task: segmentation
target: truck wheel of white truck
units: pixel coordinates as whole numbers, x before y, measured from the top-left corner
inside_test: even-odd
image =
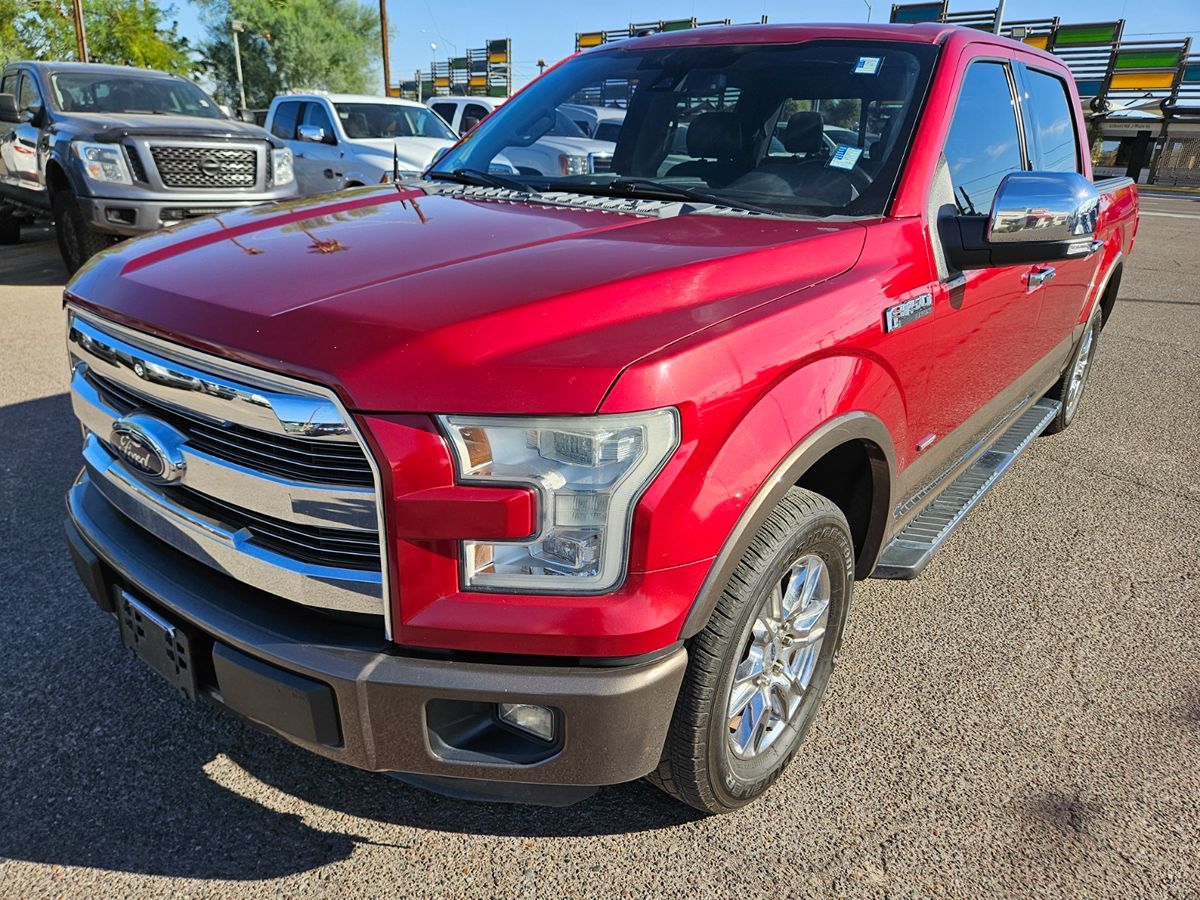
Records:
[[[689,642],[690,659],[659,768],[647,778],[666,792],[706,813],[734,811],[767,791],[794,757],[822,699],[835,663],[853,588],[855,552],[845,515],[830,500],[804,489],[792,488],[761,527],[728,581],[707,626]]]

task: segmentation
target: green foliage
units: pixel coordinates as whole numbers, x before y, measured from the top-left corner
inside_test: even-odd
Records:
[[[245,29],[239,36],[248,106],[263,109],[277,93],[290,89],[315,89],[342,92],[365,92],[370,88],[378,51],[379,21],[377,7],[354,0],[196,0],[207,11],[209,37],[202,54],[216,84],[218,99],[233,105],[239,104],[230,24],[234,19],[243,22]]]
[[[164,10],[151,0],[83,0],[83,11],[89,54],[93,62],[152,68],[190,75],[196,67],[187,40],[178,34],[176,22],[167,20],[173,10]],[[18,0],[0,0],[0,61],[6,62],[15,59],[72,60],[77,58],[73,16],[70,0],[44,0],[35,4]]]

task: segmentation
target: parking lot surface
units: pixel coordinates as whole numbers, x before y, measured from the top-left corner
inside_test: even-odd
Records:
[[[322,760],[204,707],[186,704],[121,647],[115,624],[96,609],[76,579],[62,539],[63,495],[79,466],[79,435],[65,392],[60,261],[47,231],[0,250],[0,892],[12,897],[397,895],[407,897],[642,896],[1200,896],[1200,201],[1143,197],[1146,214],[1079,418],[1069,432],[1037,441],[913,583],[860,583],[839,669],[818,720],[788,773],[761,802],[729,817],[701,819],[642,782],[611,788],[568,810],[473,804],[446,799]]]

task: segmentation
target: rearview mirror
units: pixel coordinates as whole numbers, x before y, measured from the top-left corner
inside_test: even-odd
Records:
[[[949,263],[960,270],[998,266],[1042,263],[1087,255],[1093,250],[1092,241],[1096,227],[1100,196],[1094,185],[1076,172],[1015,172],[1006,176],[998,189],[989,216],[960,215],[943,218],[940,227]]]
[[[16,97],[12,94],[0,93],[0,122],[19,123],[21,119],[17,104]]]

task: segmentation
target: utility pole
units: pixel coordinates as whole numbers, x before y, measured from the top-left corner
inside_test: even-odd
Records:
[[[382,49],[382,56],[385,96],[389,94],[391,82],[390,77],[390,61],[387,10],[386,7],[386,0],[380,0],[381,39]]]
[[[243,110],[247,109],[247,104],[240,53],[240,44],[238,34],[245,31],[244,22],[235,19],[231,21],[235,62],[235,67],[238,84],[241,106],[239,112],[239,119]]]
[[[90,62],[82,9],[82,0],[73,0],[72,4],[77,48],[77,55],[80,62]]]
[[[543,74],[547,64],[544,59],[538,59],[536,64],[539,70],[539,77]]]

